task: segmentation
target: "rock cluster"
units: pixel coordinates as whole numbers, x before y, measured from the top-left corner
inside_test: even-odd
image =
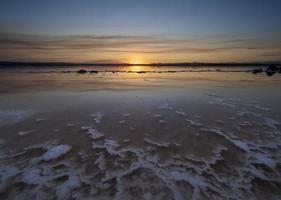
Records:
[[[275,74],[276,73],[281,73],[281,67],[277,67],[276,65],[270,65],[264,70],[261,68],[255,69],[251,71],[253,72],[251,73],[256,74],[264,72],[268,75],[266,76],[271,76]]]
[[[90,73],[91,74],[96,74],[99,72],[95,70],[86,71],[88,70],[80,69],[82,70],[78,70],[77,73],[82,74]]]

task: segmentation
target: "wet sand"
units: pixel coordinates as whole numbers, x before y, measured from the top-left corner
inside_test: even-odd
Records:
[[[176,199],[281,199],[281,109],[280,104],[281,96],[280,89],[281,77],[279,73],[269,78],[263,74],[254,75],[248,72],[216,72],[146,73],[100,73],[91,75],[87,74],[82,75],[75,73],[38,73],[6,71],[0,74],[0,199]]]

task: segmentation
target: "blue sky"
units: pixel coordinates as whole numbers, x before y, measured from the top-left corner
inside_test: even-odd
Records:
[[[124,61],[129,60],[133,57],[140,57],[147,62],[160,62],[205,61],[209,62],[216,61],[250,61],[281,60],[281,1],[277,0],[166,0],[73,0],[51,0],[47,1],[39,0],[1,0],[0,13],[0,41],[5,48],[0,48],[0,60],[15,60],[62,61],[65,57],[70,56],[76,61],[92,61],[107,60]],[[90,36],[89,44],[94,44],[91,48],[85,49],[77,40],[87,43],[86,36]],[[68,43],[77,45],[76,50],[68,49]],[[53,43],[62,39],[65,43],[61,42],[59,47]],[[130,40],[130,45],[124,45],[125,44]],[[239,52],[244,53],[239,58]],[[13,56],[12,50],[16,51]],[[50,53],[50,49],[55,50]],[[217,49],[227,49],[221,51]],[[152,56],[149,52],[154,52]]]

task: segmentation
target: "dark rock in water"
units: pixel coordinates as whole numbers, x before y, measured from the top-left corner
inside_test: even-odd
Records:
[[[77,73],[82,74],[88,73],[87,72],[87,71],[83,69],[79,70],[78,69]]]
[[[275,74],[277,72],[273,71],[267,70],[265,71],[267,75],[267,76],[271,76]]]
[[[99,72],[95,70],[91,70],[90,73],[91,74],[97,74]]]
[[[255,69],[251,72],[254,74],[262,73],[263,71],[263,69],[261,68],[257,69]]]
[[[265,71],[268,76],[271,76],[278,72],[280,73],[281,69],[281,68],[279,68],[275,65],[269,65],[267,69]]]

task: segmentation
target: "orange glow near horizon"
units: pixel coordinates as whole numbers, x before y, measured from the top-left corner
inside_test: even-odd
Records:
[[[145,62],[144,58],[139,55],[134,55],[129,61],[129,63],[133,65],[133,66],[130,67],[130,70],[133,71],[141,71],[143,69],[141,65],[140,67],[141,64],[145,64]]]
[[[129,61],[130,64],[137,65],[144,64],[145,62],[143,58],[144,57],[142,57],[138,55],[137,56],[133,56]]]

